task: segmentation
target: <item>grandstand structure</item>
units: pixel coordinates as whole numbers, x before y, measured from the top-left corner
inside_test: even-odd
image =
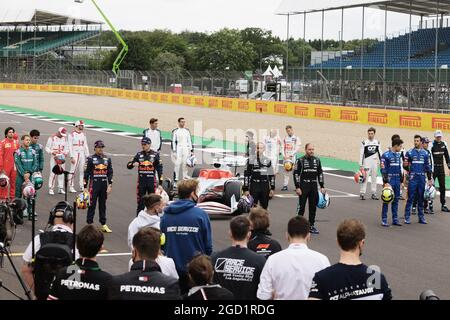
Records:
[[[44,77],[42,73],[55,72],[61,73],[65,70],[72,70],[78,68],[79,64],[73,59],[80,54],[80,48],[86,47],[88,52],[88,42],[102,33],[102,22],[75,18],[65,15],[35,9],[30,17],[16,21],[0,21],[0,70],[2,77],[12,81],[32,82],[40,77]],[[78,49],[75,54],[74,48]]]
[[[429,109],[440,112],[449,112],[450,98],[450,75],[448,71],[450,64],[450,25],[446,17],[450,12],[450,0],[339,0],[333,1],[318,0],[314,1],[296,1],[288,11],[278,13],[289,17],[297,15],[303,16],[303,37],[306,41],[307,20],[310,13],[322,13],[322,41],[325,16],[326,11],[341,11],[341,26],[336,26],[341,35],[339,53],[330,59],[325,58],[326,51],[321,50],[322,58],[316,60],[309,66],[289,67],[289,78],[300,83],[296,99],[345,105],[372,106],[388,108],[407,108],[413,110]],[[352,52],[343,52],[342,48],[344,29],[343,31],[345,9],[361,8],[361,48]],[[365,46],[364,37],[365,28],[364,21],[366,8],[372,8],[384,11],[384,37],[372,46]],[[409,15],[408,32],[389,38],[386,31],[389,11]],[[420,17],[419,26],[411,26],[412,16]]]

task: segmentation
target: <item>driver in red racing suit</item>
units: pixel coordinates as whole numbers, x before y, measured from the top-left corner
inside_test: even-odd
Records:
[[[7,177],[8,176],[10,185],[9,196],[10,200],[13,200],[15,197],[15,192],[16,170],[14,156],[15,152],[19,149],[19,145],[18,140],[14,139],[15,131],[13,127],[9,127],[5,129],[5,139],[0,142],[0,175],[3,171]],[[8,199],[7,189],[3,189],[5,190],[0,190],[0,199]],[[18,186],[19,188],[22,186]]]

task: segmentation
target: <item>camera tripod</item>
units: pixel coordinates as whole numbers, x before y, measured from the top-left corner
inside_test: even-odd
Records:
[[[9,251],[7,247],[5,247],[3,243],[0,243],[0,254],[2,258],[5,254],[8,259],[19,282],[24,291],[25,294],[28,300],[32,300],[31,290],[29,289],[23,280],[13,262]],[[0,288],[2,288],[19,299],[24,301],[24,299],[11,290],[5,286],[4,286],[2,281],[0,279]]]

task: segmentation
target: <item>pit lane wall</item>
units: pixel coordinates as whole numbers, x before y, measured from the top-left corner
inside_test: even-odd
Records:
[[[114,97],[135,100],[200,107],[215,109],[285,116],[296,118],[303,118],[382,126],[430,131],[438,129],[445,131],[450,131],[450,115],[392,110],[337,106],[289,102],[279,102],[203,96],[154,92],[148,92],[119,89],[82,86],[46,84],[42,85],[32,84],[22,84],[0,83],[0,90],[25,90],[79,94]]]

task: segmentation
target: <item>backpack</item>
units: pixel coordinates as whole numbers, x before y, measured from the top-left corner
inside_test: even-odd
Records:
[[[35,285],[35,294],[38,300],[47,300],[51,284],[57,274],[61,269],[70,265],[73,263],[73,256],[72,252],[73,242],[73,234],[69,232],[52,231],[50,232],[46,232],[39,235],[41,245],[40,249],[36,252],[33,269]]]

